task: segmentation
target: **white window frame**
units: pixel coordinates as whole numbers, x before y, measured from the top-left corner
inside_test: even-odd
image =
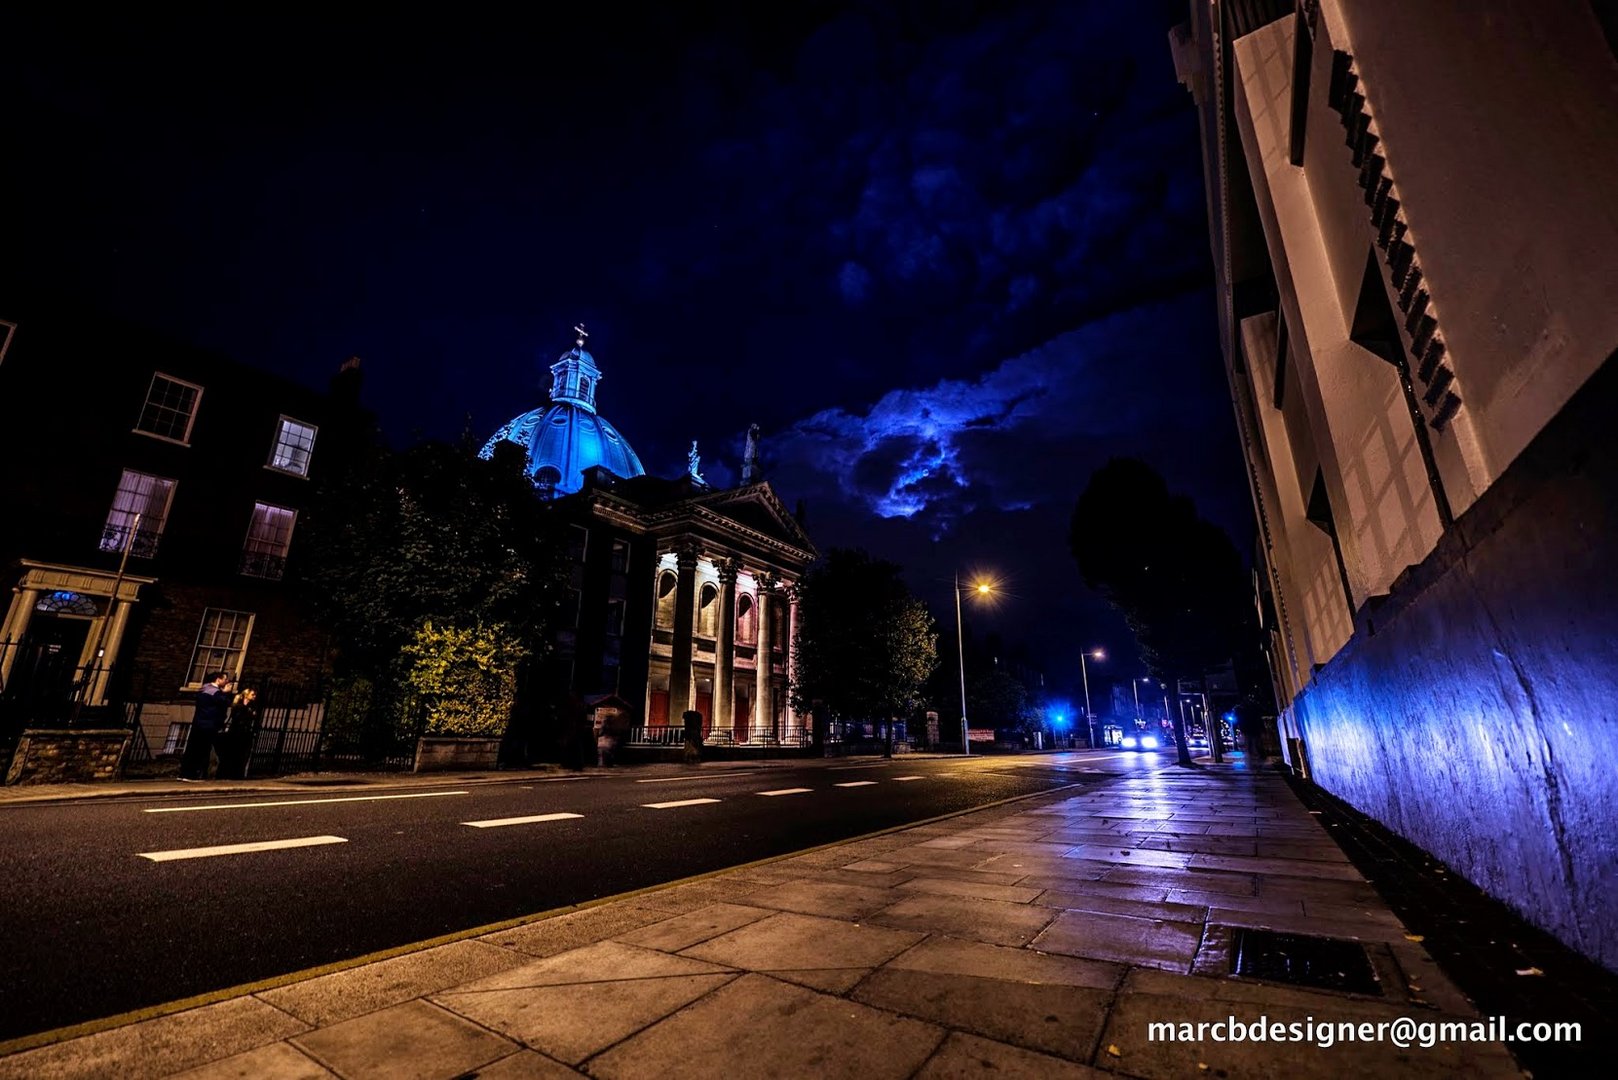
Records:
[[[121,469],[103,529],[103,542],[106,535],[106,530],[112,527],[112,514],[118,510],[118,493],[123,490],[125,475],[130,474],[167,482],[167,495],[157,529],[150,529],[150,516],[143,516],[141,530],[153,534],[153,551],[149,553],[137,553],[130,541],[130,556],[137,558],[153,558],[166,528],[178,482],[175,478],[161,476],[126,467]],[[110,548],[98,544],[99,551],[122,552],[122,546]]]
[[[191,437],[204,393],[204,387],[159,370],[154,372],[145,397],[133,428],[133,432],[154,439],[176,445],[189,446]],[[196,394],[191,410],[187,418],[183,437],[178,439],[139,427],[151,402],[157,379],[162,379],[194,390]]]
[[[279,474],[307,479],[312,462],[314,446],[318,436],[319,427],[315,424],[301,420],[287,414],[280,414],[275,425],[268,459],[264,467]],[[282,446],[281,437],[284,426],[289,423],[294,424],[311,431],[310,444],[308,450],[308,460],[302,472],[275,464],[277,450]]]
[[[241,646],[238,650],[234,669],[222,664],[212,664],[203,668],[204,675],[222,669],[230,670],[239,678],[243,668],[246,655],[250,647],[252,633],[256,623],[256,613],[225,608],[204,607],[187,669],[187,679],[182,689],[199,690],[205,681],[191,681],[192,672],[197,668],[198,654],[203,647],[201,641],[210,611],[247,617],[247,628],[243,635]],[[217,646],[210,645],[205,648],[217,650]]]
[[[244,559],[248,554],[273,555],[285,561],[289,555],[291,543],[298,519],[298,509],[254,499],[254,512],[260,506],[273,510],[282,511],[291,515],[291,524],[287,530],[285,546],[279,552],[267,551],[253,551],[250,546],[253,542],[255,515],[250,517],[242,548]],[[268,580],[281,580],[280,576],[273,576],[251,573],[243,569],[239,572],[245,576]]]

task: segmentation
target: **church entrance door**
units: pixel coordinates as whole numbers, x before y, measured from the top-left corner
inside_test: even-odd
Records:
[[[733,715],[732,722],[734,734],[734,738],[737,743],[747,743],[750,734],[751,704],[744,689],[738,687],[733,700]]]
[[[713,704],[711,692],[699,692],[696,696],[696,701],[694,707],[702,716],[702,735],[705,741],[712,730],[713,722]]]

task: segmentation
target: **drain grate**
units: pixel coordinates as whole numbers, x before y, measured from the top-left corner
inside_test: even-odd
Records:
[[[1364,946],[1358,942],[1248,928],[1235,928],[1232,946],[1232,970],[1235,975],[1315,988],[1374,995],[1382,995],[1380,982]]]

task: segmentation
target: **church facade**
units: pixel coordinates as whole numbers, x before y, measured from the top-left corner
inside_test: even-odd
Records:
[[[582,329],[577,344],[551,367],[550,403],[516,417],[496,433],[482,451],[488,457],[502,439],[523,446],[536,490],[563,521],[569,536],[570,584],[548,690],[558,697],[621,700],[632,744],[677,743],[682,737],[682,714],[700,713],[705,741],[716,745],[760,746],[807,745],[811,737],[789,701],[797,617],[796,586],[817,552],[800,524],[758,474],[752,437],[741,485],[716,490],[702,479],[694,447],[686,474],[671,480],[646,474],[630,444],[596,410],[596,394],[602,374],[584,345]]]

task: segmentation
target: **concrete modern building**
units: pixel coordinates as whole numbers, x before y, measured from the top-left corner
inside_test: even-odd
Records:
[[[1466,4],[1363,0],[1192,0],[1190,21],[1170,34],[1176,68],[1199,108],[1224,355],[1260,527],[1260,591],[1286,754],[1295,768],[1425,848],[1586,955],[1618,969],[1618,858],[1611,807],[1618,789],[1618,473],[1618,198],[1618,75],[1611,25],[1588,0],[1485,0]]]
[[[805,745],[810,737],[791,708],[788,691],[797,605],[792,591],[817,553],[800,524],[758,474],[752,439],[740,486],[718,490],[704,482],[694,448],[685,474],[672,480],[645,474],[637,453],[596,408],[596,390],[603,374],[580,340],[551,367],[550,401],[513,419],[493,436],[482,452],[488,457],[503,438],[523,446],[536,489],[568,525],[571,536],[571,585],[553,667],[555,690],[588,700],[608,695],[624,700],[634,742],[681,742],[683,712],[699,711],[706,740],[723,745]]]

